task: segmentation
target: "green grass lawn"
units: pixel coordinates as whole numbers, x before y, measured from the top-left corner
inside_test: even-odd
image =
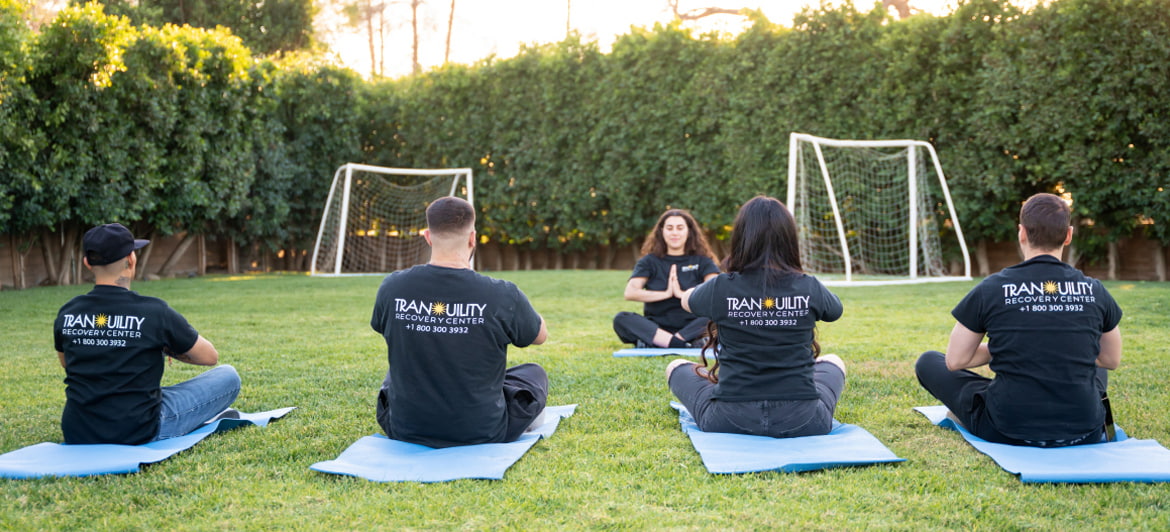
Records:
[[[836,418],[868,429],[907,462],[797,474],[710,475],[680,429],[662,373],[669,358],[612,358],[619,345],[610,325],[615,312],[641,308],[620,298],[628,271],[538,271],[491,274],[518,283],[550,325],[547,344],[510,351],[510,361],[541,363],[551,374],[551,403],[580,405],[551,438],[540,442],[498,481],[469,480],[432,484],[382,484],[310,471],[309,464],[333,458],[358,438],[380,432],[374,418],[374,397],[386,369],[383,340],[367,325],[379,277],[314,278],[298,275],[225,276],[137,283],[136,291],[168,300],[240,371],[244,385],[236,406],[245,411],[300,407],[265,429],[251,427],[214,435],[190,450],[133,475],[0,481],[0,530],[75,529],[499,529],[628,528],[740,529],[1166,529],[1170,524],[1170,486],[1153,484],[1025,485],[950,432],[933,427],[911,407],[935,403],[914,381],[912,363],[922,350],[944,348],[953,321],[948,312],[974,282],[911,286],[835,288],[846,308],[842,320],[820,326],[820,345],[846,359],[850,372]],[[60,441],[59,417],[63,399],[62,372],[52,347],[51,326],[58,306],[89,287],[71,286],[0,292],[0,342],[5,369],[0,375],[0,453],[44,441]],[[1115,282],[1106,284],[1123,308],[1123,366],[1111,376],[1110,391],[1118,423],[1133,436],[1169,443],[1166,348],[1169,343],[1170,283]],[[164,384],[189,378],[204,369],[177,363],[168,367]]]

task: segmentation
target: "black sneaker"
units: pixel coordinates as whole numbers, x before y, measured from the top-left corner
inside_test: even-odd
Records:
[[[640,340],[636,340],[634,344],[635,348],[641,349],[651,347],[639,339]]]

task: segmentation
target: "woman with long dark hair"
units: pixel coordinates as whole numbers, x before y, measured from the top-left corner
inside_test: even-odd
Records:
[[[668,384],[675,396],[686,406],[701,430],[783,437],[827,434],[831,430],[834,411],[845,382],[845,365],[838,355],[822,354],[815,338],[816,321],[836,321],[842,313],[841,301],[814,277],[802,271],[795,221],[786,207],[773,197],[757,196],[742,206],[732,227],[730,253],[723,261],[724,273],[681,296],[681,307],[712,321],[701,364],[675,359],[666,369]],[[715,351],[715,363],[708,368],[706,355],[709,349]]]
[[[642,315],[631,312],[618,312],[613,321],[614,329],[621,341],[641,347],[691,347],[691,343],[706,334],[707,319],[694,316],[681,307],[679,297],[687,290],[717,275],[719,270],[703,232],[691,214],[684,209],[669,209],[662,214],[642,245],[643,257],[637,262],[624,291],[625,300],[644,302]]]

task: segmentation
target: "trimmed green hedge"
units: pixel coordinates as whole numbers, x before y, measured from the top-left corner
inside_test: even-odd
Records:
[[[724,237],[740,202],[757,193],[784,195],[789,132],[800,131],[828,137],[929,139],[939,152],[970,241],[1011,241],[1019,200],[1036,191],[1071,194],[1080,224],[1077,246],[1086,257],[1139,228],[1166,246],[1170,238],[1170,5],[1164,0],[1062,0],[1025,12],[1001,0],[966,0],[951,15],[894,21],[879,9],[865,14],[849,6],[805,11],[787,28],[755,16],[755,26],[736,37],[696,36],[674,25],[630,30],[606,53],[578,38],[526,48],[515,58],[444,67],[420,76],[371,82],[310,57],[256,58],[230,33],[179,27],[136,27],[93,4],[68,8],[36,35],[19,22],[20,1],[0,0],[0,181],[0,232],[29,238],[61,232],[69,242],[85,226],[117,219],[139,232],[211,234],[300,256],[311,246],[333,170],[344,162],[413,167],[473,167],[483,235],[490,240],[534,250],[575,251],[595,246],[635,244],[666,206],[689,208],[718,237]]]

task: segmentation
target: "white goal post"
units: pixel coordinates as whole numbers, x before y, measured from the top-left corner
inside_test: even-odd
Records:
[[[802,259],[806,271],[824,276],[826,284],[867,285],[900,284],[971,279],[970,257],[937,153],[929,142],[914,140],[844,140],[823,138],[801,133],[790,135],[787,203],[797,221]],[[947,262],[962,263],[962,275],[953,275]]]
[[[431,201],[441,196],[460,196],[474,204],[472,170],[468,168],[420,169],[384,167],[352,163],[346,163],[335,172],[323,213],[312,256],[310,275],[340,276],[345,275],[382,274],[427,262],[429,258],[429,249],[420,233],[426,227],[425,210]]]

